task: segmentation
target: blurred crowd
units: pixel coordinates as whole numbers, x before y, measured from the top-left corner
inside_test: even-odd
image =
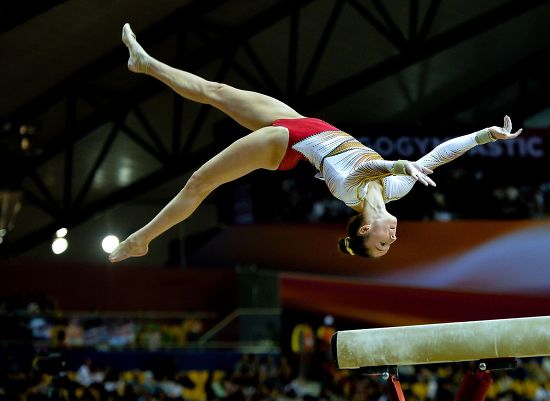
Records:
[[[3,329],[0,333],[0,340],[13,343],[33,341],[49,347],[99,347],[103,349],[118,349],[141,348],[153,351],[155,350],[176,347],[183,347],[187,342],[196,340],[205,330],[204,319],[190,318],[183,318],[177,315],[170,317],[140,315],[128,316],[107,315],[96,312],[76,313],[62,313],[57,309],[54,301],[44,295],[39,294],[32,297],[13,296],[0,298],[0,325]]]
[[[328,363],[318,366],[306,376],[299,375],[301,368],[294,366],[288,357],[259,356],[244,354],[232,371],[205,371],[201,370],[177,371],[166,365],[148,370],[133,370],[118,372],[108,367],[97,367],[92,360],[86,360],[76,371],[60,372],[57,376],[34,371],[24,372],[8,369],[0,377],[0,400],[40,401],[44,400],[91,401],[156,401],[165,400],[190,401],[387,401],[385,382],[380,376],[367,376],[348,371],[336,371]],[[487,400],[504,401],[550,401],[550,358],[522,360],[517,370],[493,372],[494,381],[487,396]],[[401,367],[400,380],[407,401],[453,401],[468,366],[459,364],[422,367]]]

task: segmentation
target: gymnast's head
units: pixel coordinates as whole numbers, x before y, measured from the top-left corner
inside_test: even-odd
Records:
[[[373,220],[368,222],[364,220],[363,215],[359,214],[351,218],[348,225],[348,236],[339,240],[338,245],[339,251],[344,254],[375,258],[385,255],[388,251],[392,243],[396,242],[396,231],[397,221],[394,216]]]

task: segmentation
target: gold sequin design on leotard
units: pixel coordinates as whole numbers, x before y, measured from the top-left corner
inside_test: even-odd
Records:
[[[369,152],[362,155],[361,161],[360,159],[354,168],[352,173],[350,173],[346,181],[348,188],[356,187],[359,190],[365,182],[372,181],[392,175],[390,172],[381,172],[385,170],[383,166],[375,162],[384,160],[378,153],[368,148]]]
[[[352,139],[343,143],[339,145],[327,154],[321,161],[320,165],[319,170],[322,171],[324,162],[324,160],[328,157],[334,156],[355,148],[364,148],[365,146],[358,141],[352,138]]]
[[[355,139],[352,139],[341,144],[324,157],[321,163],[321,170],[322,172],[323,163],[326,158],[348,152],[354,149],[361,149],[363,152],[351,154],[349,158],[344,165],[344,169],[351,169],[352,173],[346,178],[346,188],[349,190],[356,189],[357,193],[357,198],[360,198],[360,192],[366,182],[374,180],[391,175],[391,173],[380,173],[385,170],[379,165],[375,161],[384,159],[378,153],[364,145]],[[336,192],[336,185],[335,178],[325,176],[325,182],[332,194]]]
[[[320,166],[324,157],[342,143],[354,138],[350,136],[350,135],[338,130],[334,131],[324,131],[302,139],[293,144],[292,148],[306,157],[312,165],[320,171],[322,171]]]

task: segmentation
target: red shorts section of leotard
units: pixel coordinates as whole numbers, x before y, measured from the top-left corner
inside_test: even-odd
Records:
[[[338,129],[331,125],[321,120],[314,118],[298,118],[294,119],[279,119],[272,123],[273,126],[281,126],[286,127],[289,131],[289,140],[286,152],[277,170],[289,170],[295,167],[300,160],[306,160],[305,156],[292,148],[293,145],[302,140],[316,134],[327,131],[338,131]]]

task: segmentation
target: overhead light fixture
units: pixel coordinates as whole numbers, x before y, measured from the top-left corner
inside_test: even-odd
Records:
[[[55,234],[55,237],[52,243],[52,249],[53,253],[57,255],[62,253],[66,251],[68,247],[68,240],[64,237],[66,236],[68,232],[67,228],[62,228],[58,229]]]
[[[58,237],[53,240],[51,247],[54,254],[58,255],[66,251],[68,247],[68,242],[66,238],[60,237]]]
[[[110,253],[118,246],[120,241],[119,240],[115,235],[108,235],[103,239],[102,244],[102,248],[106,253]]]

